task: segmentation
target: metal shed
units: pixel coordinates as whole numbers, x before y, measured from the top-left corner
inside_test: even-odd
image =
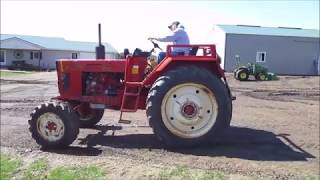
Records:
[[[243,25],[216,25],[214,29],[214,38],[217,45],[217,51],[222,59],[221,65],[227,72],[231,72],[236,68],[237,62],[237,58],[239,58],[241,64],[254,63],[262,64],[272,72],[285,75],[315,75],[319,74],[320,54],[319,46],[320,42],[319,37],[320,37],[319,30],[283,27],[267,27]]]

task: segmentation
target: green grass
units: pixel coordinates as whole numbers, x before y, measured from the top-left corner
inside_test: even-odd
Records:
[[[47,159],[40,159],[36,160],[26,167],[23,166],[23,161],[13,156],[7,154],[1,153],[0,160],[1,158],[0,169],[0,180],[8,180],[16,178],[24,180],[97,180],[106,179],[107,174],[104,168],[97,165],[93,165],[70,167],[66,167],[62,166],[58,167],[50,167]],[[185,166],[178,166],[173,168],[164,168],[159,170],[161,171],[149,175],[149,179],[166,180],[223,180],[231,178],[232,179],[265,179],[267,178],[248,176],[239,176],[227,175],[223,173],[218,171],[190,169]],[[320,180],[319,176],[309,175],[299,177],[299,179],[306,180]]]
[[[14,157],[10,155],[1,153],[0,176],[0,180],[9,180],[14,178],[14,176],[18,177],[23,180],[94,180],[105,179],[106,174],[104,169],[96,165],[81,166],[75,167],[61,167],[49,168],[48,160],[44,159],[40,159],[36,160],[29,165],[25,168],[21,168],[23,164],[21,160]]]
[[[320,176],[316,176],[308,175],[309,176],[303,176],[299,178],[302,180],[320,180]]]
[[[191,179],[191,175],[190,171],[185,167],[183,166],[180,166],[176,167],[172,169],[166,168],[160,171],[159,176],[160,180],[165,180],[180,177],[178,178],[183,178],[183,179],[187,180]]]
[[[24,180],[41,180],[46,179],[47,172],[49,168],[48,161],[45,159],[39,159],[30,164],[28,168],[24,171],[22,178]]]
[[[48,177],[49,180],[76,180],[74,179],[81,180],[89,180],[104,179],[105,173],[105,171],[101,168],[97,166],[93,165],[88,165],[90,166],[76,167],[72,167],[74,168],[68,167],[59,167],[54,169],[49,172]]]
[[[223,180],[228,178],[223,174],[219,172],[211,171],[194,171],[194,172],[187,168],[183,166],[177,166],[176,168],[170,169],[166,168],[161,170],[159,174],[159,179],[162,180],[178,179],[185,180]]]
[[[0,77],[9,77],[23,75],[31,74],[34,72],[19,71],[0,71]]]
[[[222,180],[229,179],[222,173],[218,172],[206,171],[206,172],[198,174],[196,178],[194,179],[201,180]]]
[[[0,156],[1,161],[0,164],[0,179],[3,180],[7,180],[12,178],[18,171],[22,164],[22,161],[18,159],[13,157],[10,155],[1,153]]]

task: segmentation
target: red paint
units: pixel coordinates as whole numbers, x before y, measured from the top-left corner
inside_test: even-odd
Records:
[[[183,108],[183,112],[189,116],[193,115],[195,112],[195,108],[191,105],[187,105]]]

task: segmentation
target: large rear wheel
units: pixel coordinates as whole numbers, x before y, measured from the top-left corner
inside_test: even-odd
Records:
[[[79,121],[75,112],[71,110],[68,106],[62,103],[46,103],[39,106],[31,113],[31,120],[29,120],[29,125],[30,125],[29,129],[31,133],[33,138],[35,139],[38,144],[45,148],[61,148],[67,146],[73,142],[76,138],[79,132]]]
[[[193,66],[186,67],[180,67],[175,70],[172,70],[166,73],[157,80],[150,90],[147,101],[147,114],[150,124],[159,140],[160,140],[170,146],[193,146],[195,145],[211,139],[221,130],[229,126],[230,122],[231,105],[231,101],[226,88],[222,81],[210,72],[205,69]]]
[[[249,77],[249,73],[247,69],[239,69],[236,73],[237,79],[241,81],[247,81]]]
[[[237,74],[237,73],[239,70],[239,68],[237,68],[233,70],[233,75],[236,80],[239,80]]]

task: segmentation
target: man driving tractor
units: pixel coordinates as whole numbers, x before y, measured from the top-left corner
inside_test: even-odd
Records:
[[[168,26],[168,27],[173,33],[174,34],[161,38],[147,38],[150,40],[155,40],[161,42],[171,42],[175,45],[183,44],[184,45],[188,45],[190,44],[188,35],[186,31],[185,32],[184,27],[179,21],[175,21]],[[189,48],[177,47],[175,48],[173,48],[172,54],[175,55],[188,55],[190,50]],[[158,62],[159,64],[161,60],[163,60],[166,54],[165,52],[160,52],[158,58]]]
[[[31,137],[43,148],[56,149],[65,147],[71,144],[77,139],[80,128],[86,128],[95,127],[104,117],[105,109],[116,110],[120,111],[119,123],[128,122],[122,119],[122,112],[135,112],[139,110],[145,110],[148,122],[159,142],[171,147],[190,147],[209,142],[230,126],[232,115],[232,102],[235,98],[232,95],[223,70],[220,65],[217,56],[215,44],[189,45],[189,37],[178,21],[168,27],[175,33],[164,38],[151,38],[158,41],[173,42],[174,45],[167,46],[167,58],[163,59],[161,64],[157,65],[155,69],[149,68],[150,71],[144,71],[149,64],[149,60],[158,60],[152,53],[155,48],[162,49],[151,40],[154,46],[150,52],[136,48],[132,55],[125,56],[131,52],[125,50],[124,55],[126,59],[117,60],[105,58],[105,49],[101,42],[101,29],[99,23],[99,44],[96,48],[96,60],[84,59],[80,60],[68,59],[60,59],[56,61],[59,96],[51,97],[51,100],[36,107],[30,114],[31,119],[28,120]],[[195,50],[201,52],[195,54]]]

